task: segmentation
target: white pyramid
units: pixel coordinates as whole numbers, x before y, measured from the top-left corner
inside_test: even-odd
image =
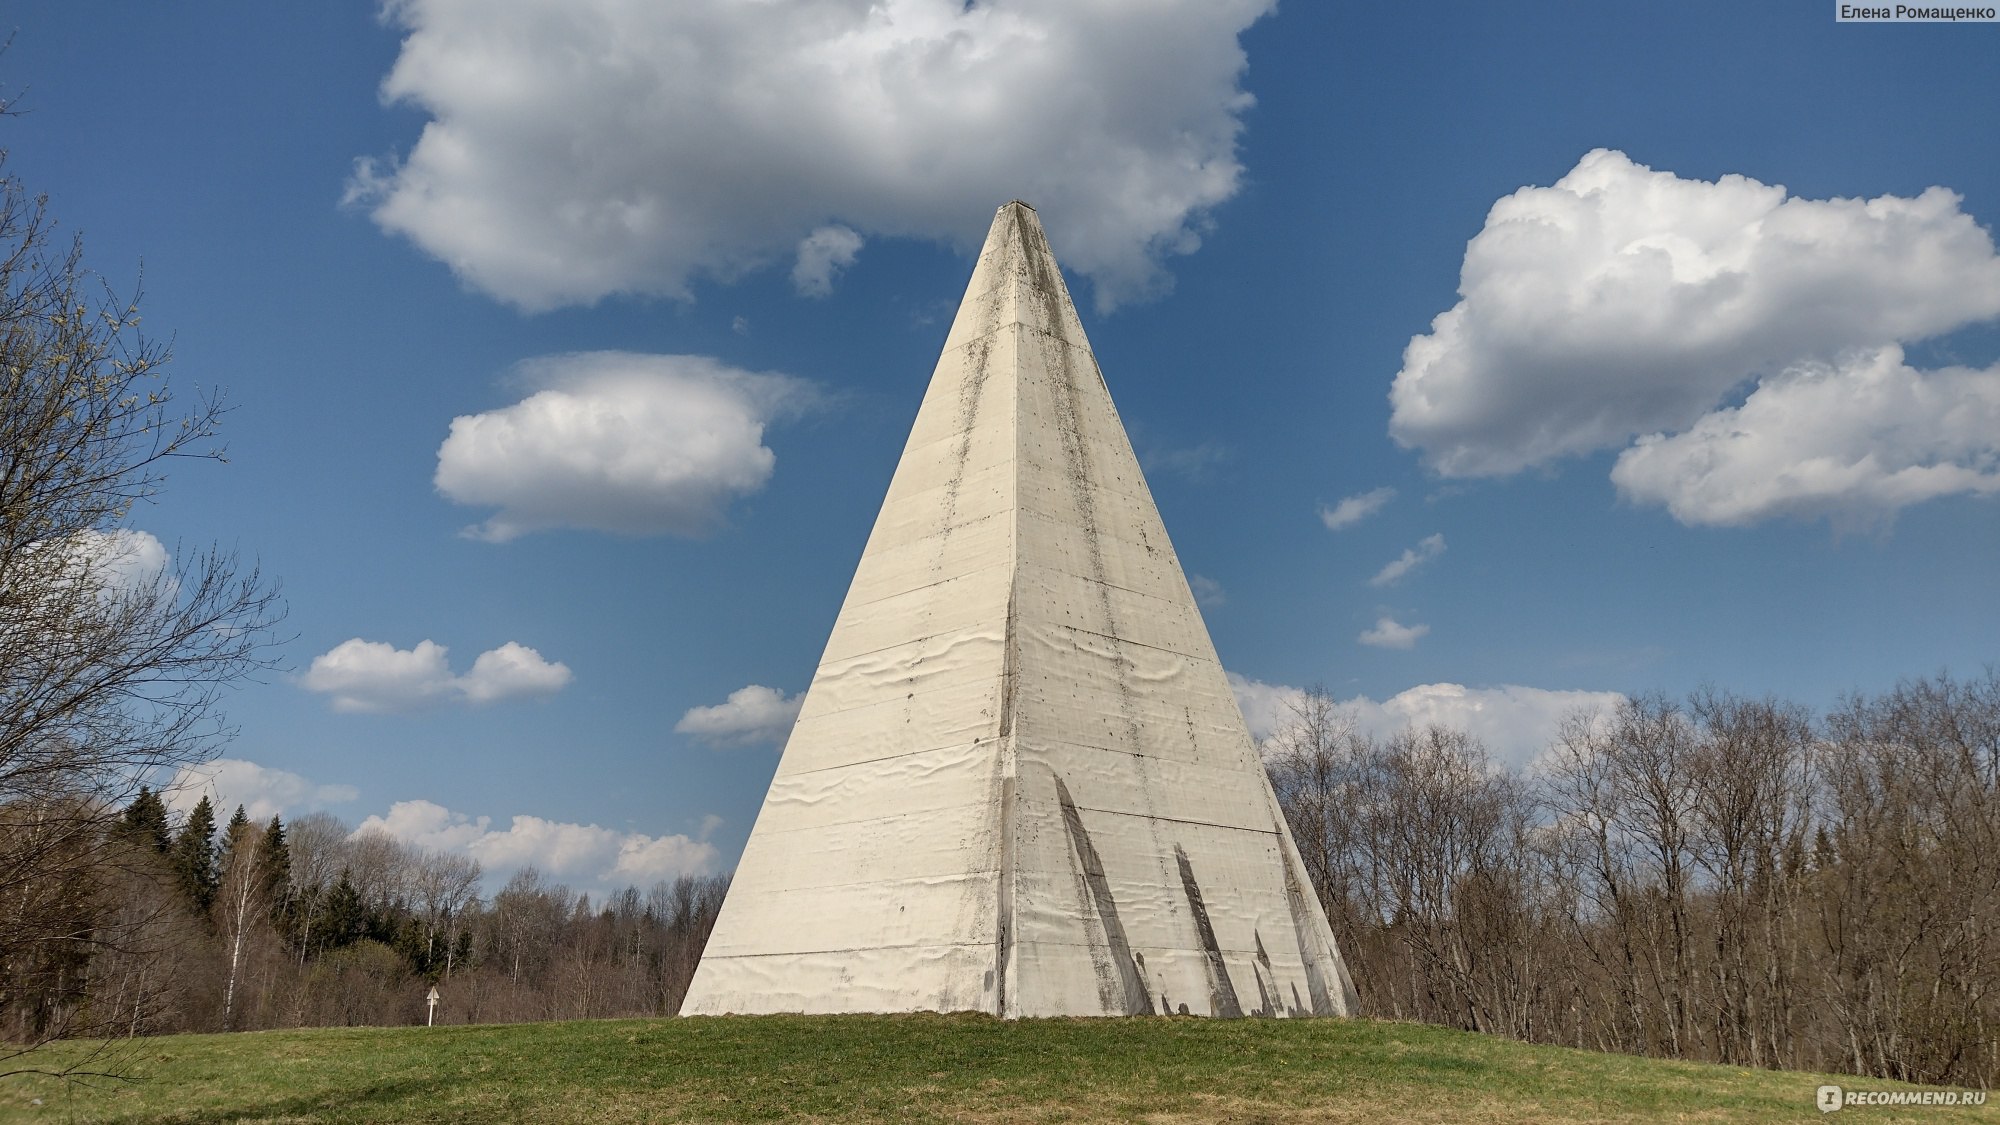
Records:
[[[1006,1017],[1184,1012],[1200,1015],[1347,1015],[1353,988],[1035,214],[1019,201],[999,209],[868,542],[683,1007],[685,1014],[979,1010]]]

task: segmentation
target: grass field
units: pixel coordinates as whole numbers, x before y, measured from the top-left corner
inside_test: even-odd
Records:
[[[1813,1098],[1822,1081],[1885,1090],[1894,1084],[1661,1061],[1543,1047],[1411,1024],[1378,1022],[1160,1019],[1002,1022],[972,1015],[898,1017],[785,1017],[615,1021],[440,1028],[332,1029],[147,1039],[120,1045],[108,1063],[134,1079],[82,1086],[26,1076],[0,1080],[0,1122],[435,1122],[866,1121],[1061,1122],[1570,1122],[1630,1120],[1744,1121],[1820,1119]],[[2000,1121],[1995,1108],[1849,1109],[1833,1120]]]

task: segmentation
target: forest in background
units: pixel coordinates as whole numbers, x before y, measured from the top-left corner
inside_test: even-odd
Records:
[[[1320,690],[1308,692],[1266,748],[1271,777],[1360,993],[1363,1015],[1424,1021],[1552,1044],[1746,1066],[1843,1072],[1931,1084],[1989,1087],[2000,1079],[2000,675],[1921,678],[1816,715],[1792,703],[1705,690],[1685,699],[1631,699],[1610,713],[1571,715],[1551,748],[1525,774],[1494,769],[1480,743],[1463,732],[1434,726],[1371,739]]]
[[[12,950],[0,969],[0,1038],[21,1045],[79,1036],[425,1023],[429,987],[440,990],[436,1022],[458,1024],[674,1014],[729,883],[726,877],[690,875],[610,894],[598,902],[524,868],[488,897],[480,894],[481,866],[467,857],[418,849],[379,832],[359,833],[327,813],[253,824],[238,810],[220,830],[207,797],[184,818],[172,818],[158,794],[145,789],[88,845],[95,862],[65,865],[70,876],[15,900],[44,940]]]
[[[1816,716],[1794,704],[1707,691],[1686,699],[1636,698],[1609,712],[1576,713],[1530,771],[1500,770],[1467,732],[1432,726],[1371,738],[1322,690],[1307,691],[1265,748],[1270,775],[1369,1016],[1416,1020],[1550,1044],[1757,1067],[1845,1072],[1931,1084],[1991,1087],[2000,1066],[2000,675],[1922,678]],[[439,1022],[463,1024],[676,1013],[729,881],[692,875],[594,900],[524,869],[487,897],[475,861],[350,828],[324,812],[256,825],[238,813],[219,830],[206,800],[180,820],[144,790],[88,844],[97,858],[9,910],[53,939],[11,952],[0,975],[0,1034],[22,1045],[62,1036],[423,1022],[427,987],[440,987]]]

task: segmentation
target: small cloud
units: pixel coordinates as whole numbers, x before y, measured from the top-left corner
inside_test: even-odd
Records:
[[[220,758],[198,765],[182,768],[161,792],[167,807],[184,814],[190,811],[206,796],[224,818],[237,806],[242,805],[249,820],[263,822],[274,816],[313,811],[355,800],[360,792],[352,785],[315,783],[300,775],[242,759]]]
[[[47,573],[42,582],[73,581],[88,583],[105,601],[157,593],[170,595],[178,589],[177,581],[169,572],[171,557],[161,541],[150,533],[134,529],[118,528],[106,531],[88,529],[60,538],[27,544],[24,552],[48,560],[59,570],[61,578]]]
[[[170,555],[160,540],[149,532],[133,529],[118,529],[110,532],[85,532],[81,534],[90,543],[107,585],[120,589],[133,589],[153,586],[168,571]]]
[[[315,658],[301,682],[308,691],[330,695],[336,712],[408,712],[446,703],[485,704],[511,698],[547,696],[560,690],[574,678],[568,666],[546,660],[535,650],[512,641],[479,655],[466,676],[455,676],[447,662],[447,649],[426,638],[409,651],[356,637]]]
[[[1379,587],[1390,585],[1400,580],[1413,570],[1441,555],[1446,549],[1445,539],[1441,533],[1427,537],[1415,547],[1407,549],[1395,560],[1385,566],[1369,581],[1369,585]]]
[[[798,243],[796,260],[791,276],[794,287],[801,295],[813,298],[823,298],[830,295],[835,277],[853,264],[864,241],[854,230],[839,224],[817,228]]]
[[[535,531],[567,527],[635,535],[703,535],[718,526],[730,501],[762,490],[774,470],[776,455],[763,443],[767,425],[803,410],[816,398],[810,384],[787,376],[746,372],[700,356],[595,352],[544,357],[519,364],[517,374],[538,390],[513,406],[456,418],[439,450],[434,483],[441,495],[460,504],[498,507],[498,512],[466,533],[489,542],[504,542]]]
[[[1198,604],[1204,608],[1217,608],[1227,603],[1227,594],[1220,582],[1199,574],[1189,574],[1188,579],[1190,588]]]
[[[1404,650],[1412,649],[1420,638],[1428,634],[1430,627],[1424,624],[1405,626],[1397,622],[1390,615],[1382,615],[1375,626],[1359,634],[1357,639],[1361,644],[1377,647]]]
[[[1215,469],[1229,461],[1233,455],[1227,446],[1211,441],[1204,441],[1192,447],[1160,449],[1148,449],[1141,457],[1142,467],[1150,474],[1170,473],[1192,483],[1203,483],[1211,478]]]
[[[1338,531],[1358,523],[1382,509],[1396,494],[1395,488],[1386,486],[1363,493],[1346,497],[1330,508],[1324,505],[1319,508],[1320,518],[1328,530]]]
[[[1623,498],[1664,506],[1685,525],[1742,526],[1780,517],[1827,519],[1838,532],[1886,527],[1903,507],[1948,495],[2000,496],[2000,366],[1920,371],[1906,364],[1901,347],[1891,346],[1829,364],[1804,364],[1765,379],[1739,406],[1714,410],[1682,433],[1645,435],[1619,455],[1610,476]]]
[[[731,329],[736,335],[747,337],[750,331],[750,322],[746,317],[740,315],[733,317]]]
[[[469,672],[458,680],[458,686],[470,703],[480,704],[509,698],[549,696],[559,691],[574,678],[569,668],[561,663],[545,661],[536,650],[513,642],[507,642],[498,648],[479,654]]]
[[[752,684],[732,692],[724,703],[710,706],[697,706],[687,711],[674,727],[677,732],[691,735],[714,747],[738,746],[763,743],[782,744],[789,734],[803,702],[803,694],[787,697],[778,689]]]

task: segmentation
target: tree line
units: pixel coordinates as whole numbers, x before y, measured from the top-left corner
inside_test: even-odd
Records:
[[[481,865],[465,856],[421,849],[376,832],[355,833],[328,813],[252,824],[240,806],[221,829],[205,796],[185,817],[173,817],[159,795],[143,788],[91,846],[106,862],[73,868],[61,885],[40,888],[40,931],[60,937],[11,950],[0,976],[0,1038],[20,1045],[78,1036],[425,1022],[427,989],[439,988],[438,1023],[475,1023],[674,1014],[677,1010],[727,886],[727,877],[685,876],[611,894],[598,901],[524,868],[490,897],[481,895]]]
[[[438,984],[446,1023],[668,1013],[677,1009],[727,881],[689,877],[592,901],[527,869],[486,899],[477,866],[315,815],[254,825],[240,810],[219,831],[206,801],[178,819],[142,783],[214,757],[231,733],[218,707],[223,688],[273,664],[273,630],[284,614],[276,586],[227,551],[176,550],[172,565],[150,568],[131,514],[160,495],[170,463],[222,459],[219,396],[179,407],[165,377],[168,349],[141,333],[137,297],[119,298],[83,266],[79,242],[58,240],[44,203],[6,172],[0,150],[0,1074],[31,1045],[59,1037],[421,1020],[425,988]],[[1805,1067],[1928,1082],[1991,1085],[2000,1065],[2000,678],[1923,678],[1816,716],[1793,704],[1717,693],[1633,699],[1607,714],[1573,716],[1535,771],[1506,773],[1465,732],[1432,727],[1376,739],[1359,734],[1323,690],[1308,693],[1270,747],[1271,775],[1369,1014],[1430,1021],[1541,1042],[1768,1067]]]
[[[1307,692],[1266,748],[1270,774],[1369,1016],[1418,1020],[1552,1044],[1748,1066],[1845,1072],[1922,1083],[1988,1087],[2000,1079],[2000,675],[1962,681],[1941,674],[1847,701],[1821,716],[1793,703],[1706,690],[1681,700],[1655,696],[1629,700],[1608,713],[1574,714],[1531,770],[1500,770],[1466,732],[1433,726],[1376,738],[1360,732],[1323,689]]]

